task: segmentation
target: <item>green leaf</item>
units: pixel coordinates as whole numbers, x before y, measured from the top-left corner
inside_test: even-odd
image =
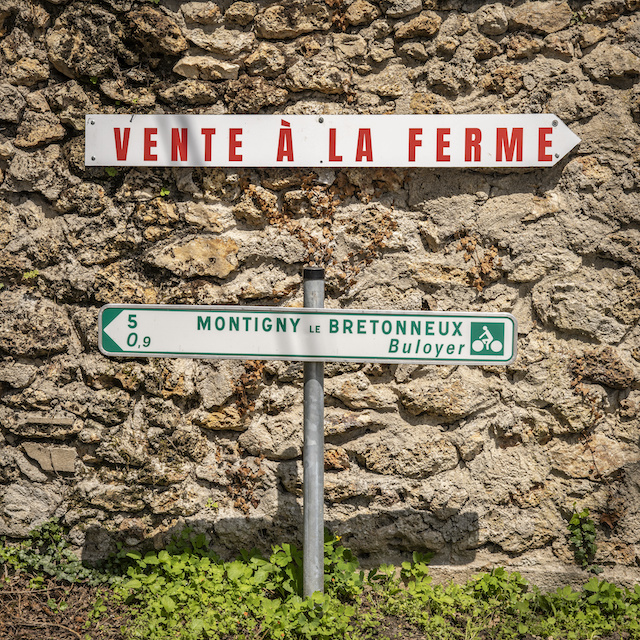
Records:
[[[171,613],[176,609],[176,605],[173,599],[169,595],[165,595],[161,597],[160,601],[163,607],[167,613]]]

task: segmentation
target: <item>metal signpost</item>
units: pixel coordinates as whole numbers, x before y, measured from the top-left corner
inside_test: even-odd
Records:
[[[304,361],[303,536],[303,589],[305,597],[324,589],[324,361],[442,364],[510,364],[516,357],[517,322],[510,313],[469,313],[414,311],[335,310],[324,308],[324,269],[309,267],[304,270],[304,309],[261,307],[110,304],[103,307],[99,315],[99,349],[106,356],[143,357],[177,357],[243,359],[271,359]]]
[[[324,413],[323,362],[328,361],[434,364],[508,365],[516,359],[517,320],[509,313],[459,313],[451,312],[347,310],[324,309],[324,270],[307,267],[304,280],[304,309],[218,306],[106,305],[99,314],[99,348],[106,356],[304,360],[304,596],[323,590],[323,467]],[[466,168],[551,167],[571,151],[581,140],[553,114],[429,115],[157,115],[96,114],[86,116],[85,141],[86,166],[207,167],[406,167]]]

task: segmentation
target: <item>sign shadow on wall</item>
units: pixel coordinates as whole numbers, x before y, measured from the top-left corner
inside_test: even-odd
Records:
[[[343,512],[354,508],[349,502],[333,503],[325,498],[325,526],[328,531],[340,537],[340,542],[354,553],[365,569],[384,563],[399,563],[411,559],[413,552],[434,552],[432,565],[464,565],[475,561],[479,538],[479,515],[466,507],[462,509],[445,508],[435,513],[430,510],[410,507],[400,499],[389,503],[388,507],[378,506],[374,512],[338,517],[334,512],[339,509]],[[179,538],[187,527],[197,534],[204,533],[207,537],[209,548],[226,560],[235,558],[241,550],[256,548],[267,557],[273,546],[284,543],[292,543],[302,550],[303,538],[302,496],[297,497],[280,486],[275,493],[277,502],[273,517],[260,514],[260,507],[248,511],[246,516],[226,516],[224,503],[218,510],[211,510],[211,518],[196,516],[181,518],[173,525],[154,537],[140,538],[140,531],[120,529],[117,538],[127,546],[126,540],[141,539],[134,547],[140,550],[165,548],[173,537]],[[101,526],[93,525],[87,530],[81,558],[89,564],[95,564],[115,551],[114,535]],[[287,465],[291,468],[290,461],[277,463],[279,467]],[[360,508],[363,498],[354,498]],[[156,518],[158,525],[164,518],[160,515]],[[299,476],[298,486],[303,482]]]

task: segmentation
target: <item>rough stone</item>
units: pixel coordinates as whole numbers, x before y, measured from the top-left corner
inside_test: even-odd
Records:
[[[58,112],[58,116],[62,124],[69,125],[78,131],[84,131],[85,115],[91,111],[92,107],[91,101],[79,83],[75,81],[71,81],[66,83],[53,86],[45,91],[47,99],[53,111]]]
[[[71,327],[66,313],[59,307],[50,301],[29,296],[17,291],[0,291],[0,350],[13,356],[27,356],[31,357],[63,352],[67,350],[71,341]]]
[[[266,77],[275,77],[281,74],[285,69],[286,63],[285,58],[278,47],[271,43],[261,42],[256,50],[249,56],[245,59],[244,63],[248,73],[251,75],[258,75]]]
[[[601,433],[597,433],[587,438],[584,442],[571,443],[559,441],[550,446],[548,452],[550,462],[553,468],[572,478],[594,478],[599,476],[608,477],[627,465],[635,464],[640,461],[640,451],[637,446],[624,443],[616,442],[611,438]]]
[[[209,32],[200,29],[196,29],[189,31],[187,36],[190,41],[197,46],[205,50],[226,58],[234,58],[243,53],[251,51],[255,42],[255,35],[251,32],[245,32],[234,30],[230,30],[222,27]]]
[[[510,10],[510,24],[517,28],[526,29],[545,34],[553,33],[564,29],[570,25],[573,15],[569,5],[566,1],[549,0],[541,1],[526,2]]]
[[[74,473],[75,469],[75,462],[77,458],[77,453],[76,449],[72,447],[50,446],[43,445],[35,442],[24,442],[22,446],[26,454],[40,465],[41,469],[46,472],[67,473]]]
[[[437,416],[444,421],[450,422],[458,420],[495,403],[495,397],[487,390],[483,393],[471,392],[472,385],[470,380],[466,380],[455,375],[450,379],[441,380],[437,379],[418,379],[401,388],[401,401],[405,408],[413,415],[419,415],[424,414]]]
[[[46,113],[39,113],[31,111],[26,111],[20,124],[14,144],[18,147],[27,149],[47,144],[61,140],[65,137],[66,132],[59,119],[56,115],[50,112]]]
[[[237,79],[239,70],[239,65],[222,60],[209,56],[185,56],[174,66],[173,71],[179,75],[190,78],[215,81],[220,80]]]
[[[593,79],[599,82],[610,82],[626,78],[632,78],[640,75],[640,58],[629,51],[619,46],[600,43],[593,51],[583,58],[582,63],[585,70]]]
[[[207,25],[217,24],[222,15],[220,8],[215,2],[208,1],[206,2],[191,2],[181,3],[180,9],[186,21],[192,23]]]
[[[348,34],[334,34],[333,38],[334,48],[348,58],[362,57],[366,54],[367,48],[366,40],[360,36]]]
[[[602,349],[586,351],[575,359],[574,371],[580,380],[602,384],[615,389],[625,389],[631,386],[636,380],[636,375],[633,369],[624,363],[614,349],[609,346]]]
[[[184,243],[174,244],[153,252],[148,256],[147,260],[156,267],[163,268],[186,277],[203,276],[210,276],[224,278],[237,268],[238,245],[234,240],[221,238],[206,238],[200,237]]]
[[[442,20],[437,14],[431,11],[424,11],[417,17],[397,27],[395,34],[396,39],[403,39],[421,37],[433,37],[438,33]]]
[[[11,485],[3,490],[3,495],[0,499],[0,535],[6,535],[12,537],[26,537],[31,530],[43,524],[52,517],[56,509],[64,499],[65,492],[61,484],[56,483],[52,485],[45,486],[29,483],[19,482]]]
[[[226,20],[245,26],[252,22],[258,10],[256,3],[250,2],[237,1],[230,5],[224,15]]]
[[[48,79],[50,74],[48,66],[39,60],[31,58],[22,58],[9,68],[9,79],[12,84],[31,87]]]
[[[142,44],[146,51],[153,53],[161,53],[169,55],[177,55],[188,48],[188,44],[176,22],[159,9],[144,4],[139,8],[128,13],[127,17],[132,27],[134,38]]]
[[[317,2],[305,3],[291,2],[271,5],[257,15],[254,20],[257,34],[262,38],[273,39],[286,39],[295,38],[306,33],[310,33],[317,30],[324,31],[330,27],[330,15],[326,4]]]
[[[287,70],[286,77],[286,84],[287,88],[294,92],[309,91],[316,91],[326,94],[339,94],[344,93],[349,83],[349,75],[337,67],[326,63],[322,64],[313,61],[301,60]]]
[[[391,409],[397,406],[397,395],[390,389],[373,385],[362,371],[355,374],[347,374],[343,376],[336,376],[327,381],[325,388],[325,394],[337,398],[347,406],[356,409],[372,408],[379,409]]]
[[[480,31],[487,35],[494,36],[503,34],[507,31],[509,22],[505,8],[503,4],[490,4],[479,9],[475,15],[475,21]]]
[[[0,83],[0,119],[7,122],[18,123],[26,106],[26,100],[21,91],[21,90],[7,83]]]
[[[7,362],[0,371],[0,383],[5,383],[14,388],[21,388],[29,386],[34,380],[38,370],[36,366],[15,362]]]
[[[393,19],[403,18],[421,11],[423,5],[422,0],[394,0],[385,10],[386,16]]]
[[[534,309],[544,323],[549,323],[561,330],[585,334],[604,343],[615,344],[625,335],[631,324],[637,322],[640,312],[637,277],[618,273],[605,269],[597,273],[591,273],[588,281],[585,273],[578,273],[571,277],[561,277],[545,280],[535,287],[533,294]]]
[[[401,476],[411,478],[425,478],[455,468],[459,462],[456,447],[443,438],[437,428],[424,428],[418,429],[394,429],[390,432],[369,435],[342,445],[346,452],[353,457],[365,468],[380,474]]]
[[[381,15],[380,9],[376,6],[366,0],[356,0],[351,3],[344,14],[345,22],[350,25],[354,26],[365,25],[369,24]]]
[[[233,80],[228,83],[225,93],[225,97],[230,107],[237,113],[256,113],[266,107],[279,106],[286,103],[289,93],[287,90],[278,87],[261,77],[252,78],[248,76],[243,76],[237,80]]]
[[[115,53],[118,48],[118,43],[113,31],[116,19],[112,14],[86,3],[75,3],[64,10],[46,36],[46,44],[50,61],[58,71],[71,78],[96,78],[111,74],[118,66]]]
[[[160,100],[171,105],[177,105],[181,103],[192,105],[203,105],[212,104],[216,102],[219,96],[219,91],[214,83],[204,81],[191,79],[187,79],[170,85],[166,88],[159,91],[158,96]]]
[[[7,171],[4,187],[21,191],[42,193],[47,199],[54,200],[58,198],[63,189],[79,182],[78,178],[71,176],[58,145],[50,145],[43,149],[30,153],[19,151],[13,157]]]

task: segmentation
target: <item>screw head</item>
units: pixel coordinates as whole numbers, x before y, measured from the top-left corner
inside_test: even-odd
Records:
[[[93,121],[92,119],[90,122],[91,125],[94,125],[95,123],[94,119]]]
[[[323,123],[324,122],[324,118],[322,117],[321,117],[318,119],[319,123]]]
[[[557,120],[553,120],[552,122],[552,126],[554,127],[558,126],[558,122]]]
[[[95,156],[91,156],[91,160],[94,161],[96,160],[96,157]]]

